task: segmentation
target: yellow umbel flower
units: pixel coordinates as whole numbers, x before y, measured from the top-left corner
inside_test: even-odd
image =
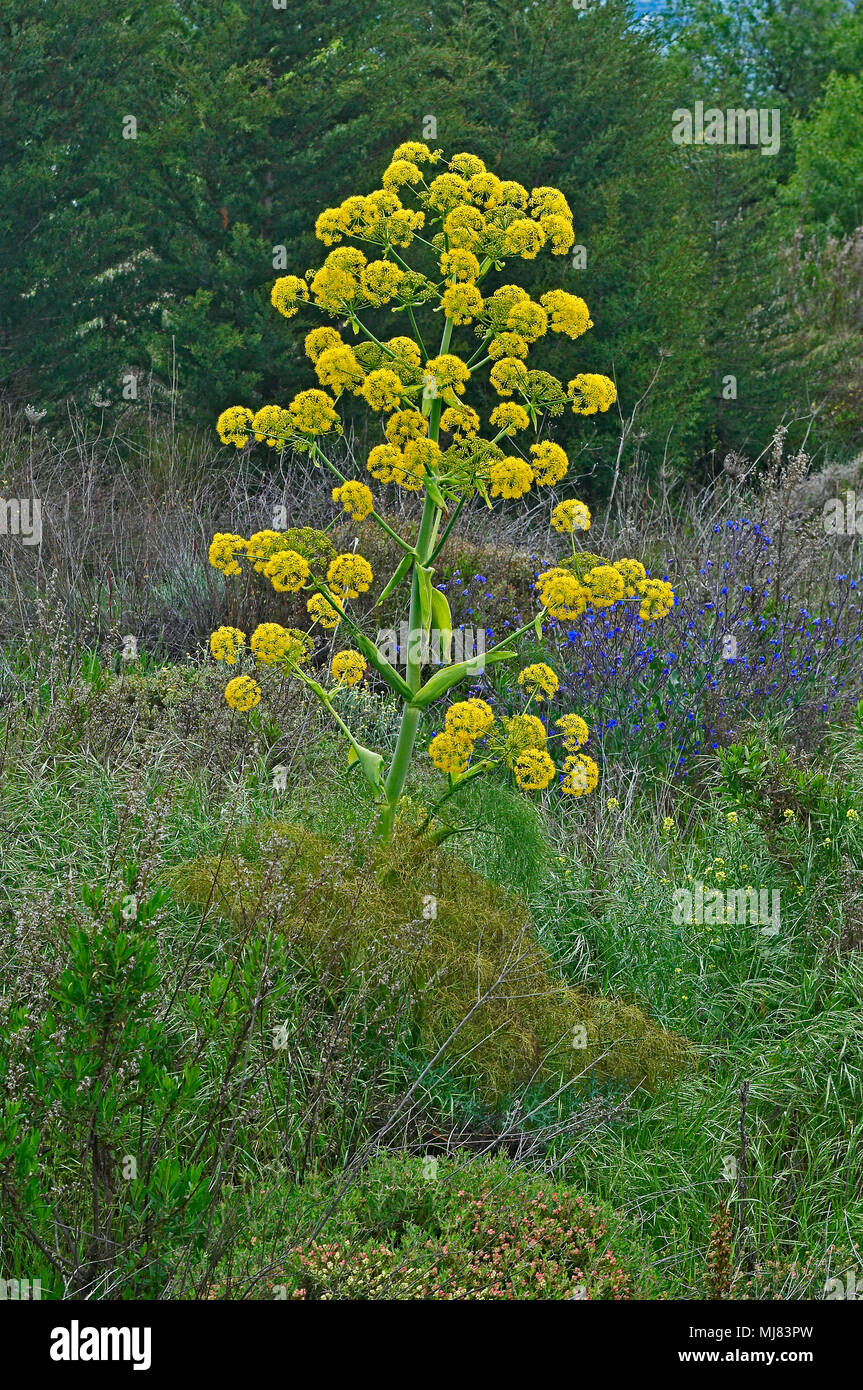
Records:
[[[421,142],[404,142],[397,147],[392,156],[392,163],[401,160],[407,160],[419,165],[426,163],[437,163],[441,157],[441,150],[430,150],[428,146]]]
[[[458,440],[463,441],[475,437],[480,427],[480,420],[478,415],[472,407],[461,404],[459,408],[449,408],[442,413],[440,420],[440,430],[451,434]]]
[[[489,471],[489,477],[492,485],[490,491],[492,497],[501,496],[508,499],[518,498],[529,492],[533,481],[533,475],[530,465],[521,458],[511,457],[493,463]]]
[[[331,252],[325,265],[317,271],[311,282],[311,290],[315,303],[320,307],[334,313],[348,309],[360,291],[359,273],[362,266],[357,268],[358,274],[353,274],[347,262],[341,264],[331,263],[331,258],[340,252],[344,252],[353,248],[338,248],[336,252]]]
[[[382,444],[376,446],[370,451],[367,463],[367,469],[373,478],[383,483],[391,483],[394,478],[396,469],[404,466],[404,457],[401,451],[393,444]]]
[[[255,680],[245,674],[232,679],[225,688],[225,698],[230,707],[240,712],[246,712],[257,706],[261,698],[261,688]]]
[[[326,209],[320,213],[315,222],[315,236],[328,246],[340,243],[344,235],[350,233],[350,221],[344,207]]]
[[[530,453],[535,457],[532,465],[535,481],[540,485],[551,486],[562,480],[568,469],[568,460],[565,451],[558,445],[550,441],[545,441],[530,446]]]
[[[330,563],[327,573],[327,583],[336,595],[354,599],[369,589],[373,580],[373,573],[368,561],[361,555],[348,552],[336,556]]]
[[[314,623],[319,623],[322,628],[329,630],[335,629],[341,621],[341,616],[323,594],[315,593],[308,600],[306,604],[307,612]]]
[[[504,397],[512,396],[516,390],[526,387],[528,379],[528,371],[523,362],[516,358],[508,357],[496,362],[490,373],[490,380],[491,384],[498,394]]]
[[[266,442],[268,446],[273,447],[284,444],[290,427],[290,417],[288,411],[278,405],[266,405],[255,414],[251,424],[258,442]]]
[[[490,416],[490,424],[511,437],[518,431],[526,429],[530,423],[530,418],[522,406],[513,401],[503,401],[495,407]]]
[[[422,456],[414,451],[419,446],[433,443],[427,440],[416,440],[409,443],[397,463],[393,463],[392,482],[408,491],[421,491],[426,471]]]
[[[333,429],[340,431],[338,417],[334,409],[334,400],[324,391],[313,388],[298,392],[288,407],[291,427],[299,433],[313,436],[326,433]]]
[[[556,721],[555,726],[561,733],[564,747],[569,753],[574,753],[589,739],[589,729],[583,718],[577,714],[571,713],[563,716]]]
[[[454,208],[445,219],[444,229],[452,249],[469,249],[477,244],[487,231],[486,219],[477,209],[467,204],[463,204]]]
[[[529,749],[520,754],[514,764],[513,771],[519,788],[526,791],[536,791],[546,789],[554,779],[556,771],[554,762],[545,750]]]
[[[665,581],[654,579],[646,579],[636,583],[636,589],[641,598],[639,613],[640,618],[644,621],[651,622],[664,618],[671,610],[675,602],[675,596],[671,585]]]
[[[512,304],[506,320],[506,328],[531,343],[546,333],[548,324],[548,317],[545,309],[525,295]]]
[[[564,763],[563,774],[561,782],[561,790],[564,794],[578,796],[588,794],[594,790],[598,782],[599,770],[593,759],[583,754],[577,754],[566,758]]]
[[[305,281],[296,276],[287,276],[278,278],[273,287],[271,293],[271,303],[284,317],[291,318],[297,313],[300,303],[308,300],[309,291]]]
[[[404,186],[409,186],[422,183],[424,179],[419,168],[412,161],[405,159],[399,159],[393,161],[383,173],[381,181],[385,190],[394,190]]]
[[[310,576],[310,569],[306,560],[298,552],[289,549],[276,552],[263,566],[263,573],[270,581],[276,591],[296,593],[304,587]]]
[[[235,664],[245,644],[245,634],[237,628],[230,626],[221,626],[210,635],[210,649],[215,659],[231,665]]]
[[[467,769],[473,751],[474,741],[468,732],[458,729],[446,729],[431,740],[428,749],[429,756],[433,764],[442,772],[455,776],[463,774]]]
[[[359,652],[352,649],[344,649],[334,655],[331,665],[331,673],[337,684],[348,687],[356,686],[365,676],[367,668],[365,660]]]
[[[487,702],[475,697],[462,701],[456,702],[448,708],[445,718],[445,726],[448,731],[467,734],[472,741],[481,738],[489,732],[494,724],[494,714]]]
[[[589,601],[594,608],[609,607],[624,597],[625,585],[623,576],[613,565],[601,565],[593,568],[584,576],[584,584],[588,591]]]
[[[311,640],[307,634],[295,629],[287,629],[276,623],[263,623],[257,627],[250,640],[250,647],[255,657],[261,664],[270,665],[285,663],[301,663],[308,659],[311,648]]]
[[[447,353],[428,360],[425,365],[425,382],[439,392],[451,387],[458,396],[464,394],[465,386],[470,376],[470,372],[467,366],[457,355]]]
[[[574,234],[572,226],[566,219],[555,215],[539,217],[539,225],[551,247],[552,254],[559,255],[566,254],[574,243]]]
[[[246,553],[247,543],[243,537],[232,533],[216,533],[210,545],[208,555],[209,563],[227,576],[237,575],[241,573],[241,567],[236,558],[237,555]]]
[[[561,620],[570,620],[578,617],[586,610],[588,591],[571,572],[560,567],[554,567],[540,575],[537,580],[537,588],[542,604],[554,618]]]
[[[266,562],[277,552],[288,548],[283,534],[274,530],[266,529],[252,535],[247,543],[246,552],[249,560],[253,561],[253,569],[257,572],[263,572]]]
[[[361,286],[366,298],[371,305],[378,307],[387,303],[394,297],[404,276],[404,272],[392,262],[386,259],[368,263],[363,269],[361,275]]]
[[[591,522],[591,514],[585,503],[575,499],[569,499],[558,504],[553,510],[551,516],[551,526],[560,533],[571,534],[576,530],[586,530],[590,528]]]
[[[339,392],[345,389],[358,391],[365,377],[365,372],[350,346],[342,343],[324,349],[319,355],[315,364],[315,371],[321,386],[328,386]]]
[[[381,412],[389,412],[397,408],[404,388],[401,380],[396,373],[386,367],[369,373],[362,384],[361,393],[373,410]]]
[[[228,408],[219,415],[217,422],[217,433],[224,444],[233,443],[238,449],[242,448],[251,437],[249,429],[253,419],[253,412],[246,407],[240,406],[234,406]]]
[[[541,295],[541,303],[549,314],[551,331],[565,334],[575,340],[594,325],[590,317],[588,307],[583,299],[561,290],[553,290]]]
[[[484,171],[471,175],[468,180],[469,196],[475,201],[478,206],[491,210],[501,205],[502,200],[501,189],[501,182],[494,174]],[[458,172],[465,173],[463,169]]]
[[[504,235],[504,249],[506,253],[517,255],[524,259],[534,259],[545,244],[545,234],[539,224],[528,218],[514,220],[506,229]]]
[[[469,189],[466,180],[457,174],[445,173],[436,177],[429,186],[427,197],[428,206],[440,213],[447,214],[460,203],[469,201]]]
[[[487,166],[481,158],[471,153],[460,152],[453,155],[449,161],[449,167],[451,171],[469,179],[485,175]]]
[[[637,584],[646,578],[646,572],[642,563],[635,559],[625,557],[614,563],[614,568],[618,570],[623,578],[625,586],[624,594],[627,599],[635,597]]]
[[[333,328],[324,326],[311,330],[307,335],[304,341],[304,347],[306,354],[312,362],[316,363],[321,354],[329,348],[344,346],[343,341],[339,333]]]
[[[517,333],[509,331],[504,331],[494,336],[488,345],[487,351],[490,358],[495,361],[509,357],[523,359],[527,357],[529,350],[529,345],[526,339]]]
[[[519,754],[529,749],[545,749],[547,742],[547,734],[544,724],[538,716],[529,714],[519,714],[502,720],[505,737],[503,752],[505,761],[510,768]]]
[[[392,352],[398,360],[398,365],[403,365],[410,368],[418,368],[421,363],[421,353],[417,344],[410,338],[403,336],[396,336],[386,341],[384,346]]]
[[[475,285],[462,283],[448,286],[442,295],[441,302],[445,316],[457,325],[467,324],[477,318],[483,308],[483,299]]]
[[[394,446],[404,445],[411,440],[422,437],[428,433],[428,421],[420,412],[414,409],[405,409],[397,411],[390,415],[384,427],[384,431],[388,441]]]
[[[365,484],[350,480],[332,489],[332,499],[341,504],[346,514],[353,517],[356,521],[361,522],[373,512],[373,497],[369,488]]]
[[[607,411],[617,399],[616,387],[612,381],[604,375],[592,374],[580,374],[568,383],[568,393],[572,403],[573,413],[587,415]]]
[[[511,206],[523,211],[528,207],[528,194],[524,186],[513,180],[502,181],[500,188],[501,204]]]
[[[440,262],[440,270],[446,279],[453,282],[473,282],[478,278],[480,270],[479,262],[477,258],[469,249],[457,248],[443,253]]]
[[[559,189],[548,186],[539,186],[532,190],[530,196],[530,210],[534,217],[555,215],[559,216],[572,223],[572,213],[564,195]]]
[[[559,688],[559,680],[555,672],[546,663],[536,663],[524,668],[518,675],[518,684],[529,694],[540,701],[543,697],[552,698],[556,694]]]

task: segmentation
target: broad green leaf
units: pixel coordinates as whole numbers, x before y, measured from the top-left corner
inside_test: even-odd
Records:
[[[413,554],[405,554],[399,564],[397,568],[385,587],[375,605],[378,606],[387,598],[402,581],[409,571],[412,563],[415,558]]]
[[[410,700],[413,707],[422,709],[435,701],[454,685],[467,677],[480,674],[486,665],[505,660],[515,659],[519,653],[511,650],[501,649],[478,656],[469,661],[457,663],[435,673]]]

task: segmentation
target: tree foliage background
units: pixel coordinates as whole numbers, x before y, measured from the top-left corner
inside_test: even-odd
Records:
[[[130,375],[142,383],[136,407],[207,421],[228,403],[278,400],[307,381],[299,321],[285,322],[269,306],[269,288],[279,272],[302,273],[322,257],[311,231],[320,208],[375,187],[395,143],[425,137],[450,152],[469,148],[506,177],[565,189],[587,263],[568,266],[560,283],[587,299],[596,326],[579,347],[579,369],[615,375],[625,418],[641,402],[628,444],[652,468],[663,461],[703,474],[720,467],[729,449],[759,453],[782,421],[810,451],[850,455],[863,442],[863,5],[845,0],[672,0],[665,6],[594,0],[516,4],[504,0],[150,0],[118,6],[114,0],[0,0],[0,396],[16,410],[30,403],[59,421],[70,398],[85,409],[121,411]],[[696,103],[724,108],[746,105],[780,110],[782,143],[775,158],[748,147],[673,144],[673,111]],[[613,468],[620,422],[604,418],[578,436],[599,487]],[[533,265],[539,291],[548,266]]]

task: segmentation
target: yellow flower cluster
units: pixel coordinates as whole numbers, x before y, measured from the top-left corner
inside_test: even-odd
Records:
[[[563,621],[579,617],[586,610],[588,593],[585,588],[571,572],[560,567],[554,567],[537,576],[537,588],[541,603],[553,617]]]
[[[345,513],[359,522],[369,516],[373,510],[373,499],[371,491],[366,485],[356,481],[349,481],[332,489],[332,499],[341,504]]]
[[[338,685],[349,687],[355,686],[364,678],[367,669],[365,660],[360,653],[352,649],[344,649],[333,656],[331,667],[332,676]]]
[[[549,315],[549,326],[553,332],[563,333],[573,339],[577,338],[593,326],[585,300],[561,290],[553,290],[541,296],[540,302]]]
[[[564,794],[579,796],[588,794],[594,790],[598,782],[599,769],[596,763],[589,756],[582,754],[576,754],[567,758],[564,763],[563,774],[561,782],[561,790]]]
[[[221,626],[210,635],[210,647],[212,654],[216,660],[223,661],[227,664],[235,665],[245,644],[245,634],[240,630],[231,626]]]
[[[311,649],[311,641],[307,634],[297,629],[287,629],[276,623],[263,623],[257,627],[250,640],[250,647],[257,660],[264,665],[288,664],[301,663],[308,659]]]
[[[639,609],[639,616],[644,621],[651,622],[664,618],[671,610],[675,602],[675,596],[671,585],[665,581],[654,579],[647,579],[637,582],[636,589],[641,598]]]
[[[547,734],[544,724],[538,716],[527,714],[520,714],[502,720],[505,733],[504,758],[508,765],[512,766],[516,757],[526,749],[543,749],[547,743]]]
[[[252,426],[257,442],[266,442],[268,446],[273,447],[286,441],[290,423],[290,417],[288,411],[277,405],[266,405],[255,414],[252,421]]]
[[[297,313],[300,303],[308,300],[308,288],[305,281],[296,276],[287,276],[278,278],[273,287],[271,293],[271,303],[285,318],[291,318]]]
[[[489,475],[492,486],[490,492],[491,497],[500,496],[509,499],[519,498],[530,491],[534,478],[531,466],[524,460],[517,457],[508,457],[491,464]]]
[[[326,630],[334,630],[341,621],[340,615],[324,595],[320,593],[314,593],[308,600],[306,605],[307,611],[313,623],[317,623]]]
[[[431,740],[428,750],[431,761],[437,769],[452,776],[460,776],[467,770],[474,747],[474,740],[467,731],[445,728],[443,732],[437,735]]]
[[[297,552],[289,549],[276,552],[263,566],[262,572],[270,581],[277,592],[297,593],[304,587],[310,576],[310,569],[306,560]]]
[[[237,555],[246,553],[247,543],[243,537],[232,533],[216,533],[210,545],[208,555],[209,563],[227,576],[233,576],[241,573],[241,567],[236,558]]]
[[[572,534],[576,530],[586,530],[590,528],[591,522],[591,514],[585,503],[575,499],[567,499],[556,506],[553,510],[551,516],[551,526],[560,533]]]
[[[487,702],[479,698],[471,698],[464,701],[457,702],[450,706],[445,717],[445,728],[451,732],[465,733],[474,741],[484,737],[494,726],[494,714]]]
[[[246,407],[240,406],[231,406],[221,413],[217,421],[217,431],[223,443],[233,443],[238,449],[244,446],[251,436],[249,428],[253,419],[253,412]]]
[[[570,753],[574,753],[589,739],[589,729],[583,718],[575,713],[571,713],[563,716],[556,721],[555,726],[561,733],[564,748]]]
[[[255,707],[261,700],[261,689],[257,682],[250,677],[245,675],[234,677],[225,688],[225,698],[230,707],[240,712],[246,712]]]
[[[278,551],[287,548],[283,534],[273,530],[266,529],[252,534],[246,545],[246,552],[248,557],[253,563],[253,569],[257,572],[263,572],[266,562]]]
[[[425,365],[424,380],[432,394],[441,394],[450,387],[457,395],[463,395],[470,373],[468,367],[460,357],[451,353],[445,353],[428,360]]]
[[[568,383],[567,389],[574,414],[589,415],[607,411],[617,398],[616,388],[613,382],[603,375],[593,374],[580,374]]]
[[[562,480],[568,470],[568,460],[563,448],[549,440],[530,446],[530,453],[534,456],[533,471],[535,481],[541,485],[551,486]]]
[[[336,597],[355,599],[362,593],[369,589],[373,580],[373,572],[367,560],[361,555],[348,552],[336,556],[330,563],[327,573],[327,582]]]
[[[622,577],[625,585],[624,594],[625,598],[633,598],[636,594],[636,585],[646,578],[646,572],[642,562],[632,558],[624,558],[614,563],[614,568],[618,570]]]
[[[546,751],[533,748],[523,751],[515,761],[513,769],[516,781],[520,789],[527,791],[543,790],[553,781],[556,771],[554,762]]]
[[[298,393],[288,407],[290,427],[299,434],[314,436],[327,433],[333,430],[340,431],[338,417],[334,409],[334,400],[324,391],[312,388]]]
[[[503,401],[495,407],[490,416],[490,424],[510,437],[519,431],[526,429],[530,423],[530,418],[522,406],[513,401]]]
[[[623,576],[617,568],[611,565],[601,565],[591,569],[584,577],[584,585],[588,592],[588,601],[597,609],[609,607],[624,597],[625,585]]]
[[[530,695],[540,701],[544,697],[551,699],[557,692],[559,688],[559,680],[555,672],[546,663],[537,663],[525,667],[518,675],[518,684]]]

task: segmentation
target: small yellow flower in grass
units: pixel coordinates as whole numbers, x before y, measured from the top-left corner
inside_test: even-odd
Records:
[[[599,770],[594,760],[587,755],[579,753],[565,758],[561,790],[564,794],[577,796],[589,794],[594,790],[598,782]]]
[[[803,893],[804,891],[804,886],[802,885],[798,885],[796,891],[798,895]]]
[[[583,718],[577,714],[571,713],[563,716],[556,721],[555,726],[561,732],[564,748],[571,753],[577,752],[580,747],[586,743],[589,737],[589,729]]]
[[[550,441],[544,441],[530,446],[530,453],[535,457],[532,465],[535,481],[540,485],[549,486],[561,481],[568,471],[568,460],[565,451],[558,445]]]
[[[373,572],[368,562],[363,556],[348,552],[337,556],[329,565],[327,573],[327,581],[331,589],[338,595],[353,599],[370,588],[373,578]]]
[[[846,817],[849,821],[854,822],[858,822],[860,818],[858,813],[855,809],[851,808],[846,813]]]
[[[335,629],[341,620],[340,616],[323,594],[315,593],[308,600],[306,606],[308,614],[314,623],[319,623],[322,628],[330,630]]]
[[[240,712],[246,712],[257,706],[261,698],[261,689],[255,680],[248,676],[242,675],[231,680],[225,688],[225,698],[230,707]]]
[[[246,407],[240,406],[234,406],[228,408],[219,415],[217,422],[217,431],[223,443],[233,443],[238,449],[243,447],[251,436],[249,428],[253,419],[253,412]]]
[[[277,592],[286,592],[297,593],[303,588],[310,576],[310,569],[306,560],[298,552],[291,550],[283,550],[274,554],[263,566],[263,573],[270,581]]]
[[[241,567],[236,558],[237,555],[246,553],[247,543],[243,537],[232,533],[215,533],[208,552],[209,563],[227,576],[233,576],[241,573]]]
[[[285,318],[290,318],[295,315],[301,302],[308,300],[308,288],[305,281],[296,276],[287,276],[278,278],[271,291],[271,303]]]
[[[529,464],[523,460],[516,457],[509,457],[492,464],[489,473],[491,484],[490,496],[494,497],[499,496],[509,499],[519,498],[530,491],[533,480],[533,473]]]
[[[619,803],[618,799],[613,797],[607,799],[606,806],[608,810],[619,809]]]
[[[341,503],[345,513],[360,522],[370,515],[373,510],[373,497],[371,491],[366,485],[356,481],[349,480],[339,486],[333,488],[332,493],[333,500]]]
[[[738,814],[739,813],[731,811],[733,812],[726,813],[726,819],[729,824],[736,825],[739,819]]]
[[[715,875],[717,882],[721,882],[725,880],[727,876],[724,870],[719,870],[721,871],[717,871]]]
[[[551,517],[551,526],[560,533],[571,534],[576,530],[586,530],[590,528],[591,522],[591,514],[585,503],[575,499],[569,499],[560,503],[553,509]]]
[[[783,815],[787,823],[795,820],[796,818],[794,810],[790,808],[785,808]]]
[[[673,817],[667,816],[663,818],[663,828],[665,831],[669,831],[674,828],[674,822]]]
[[[441,772],[458,776],[466,771],[473,751],[474,740],[465,729],[446,729],[431,740],[428,750],[431,761]]]
[[[240,653],[245,644],[245,634],[237,628],[230,626],[221,626],[210,635],[210,649],[216,660],[224,661],[228,664],[235,664]]]
[[[513,771],[519,788],[528,791],[543,790],[553,781],[556,771],[554,763],[546,751],[538,749],[527,749],[519,755],[514,764]]]
[[[487,702],[478,698],[472,698],[452,704],[445,714],[445,728],[452,732],[463,732],[468,734],[472,740],[479,739],[489,732],[494,724],[494,714]]]
[[[529,694],[540,700],[544,697],[551,698],[556,694],[559,688],[559,680],[555,672],[546,663],[536,663],[524,668],[518,675],[518,684]]]
[[[367,669],[365,660],[359,652],[351,649],[344,649],[333,656],[331,667],[333,679],[340,685],[351,687],[356,686],[364,677]]]

